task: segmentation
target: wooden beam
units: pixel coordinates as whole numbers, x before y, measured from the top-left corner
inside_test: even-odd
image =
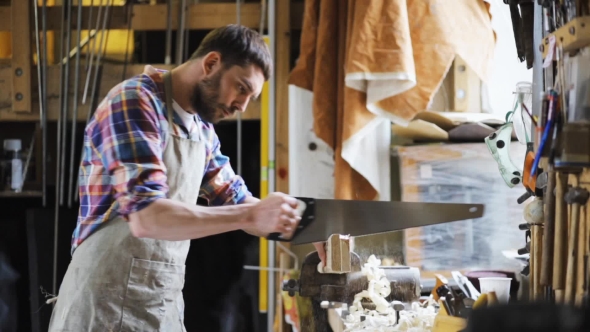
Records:
[[[30,19],[31,1],[26,1],[13,1],[11,16],[20,18],[11,22],[12,34],[12,69],[10,73],[11,78],[9,79],[12,83],[10,89],[13,93],[11,95],[12,112],[23,112],[32,113],[31,92],[31,70],[32,66],[31,43],[31,24]]]
[[[33,90],[32,99],[33,112],[29,113],[19,113],[11,112],[12,106],[11,94],[12,96],[11,78],[13,71],[12,66],[8,63],[0,63],[0,121],[38,121],[39,117],[39,113],[37,87],[37,76],[34,65],[32,66],[34,83],[32,86]],[[48,66],[47,89],[47,111],[48,121],[54,121],[58,119],[59,112],[60,70],[59,65]],[[122,79],[123,65],[117,64],[104,64],[98,100],[102,100],[107,94],[111,88],[120,83]],[[260,103],[256,101],[251,101],[242,117],[243,120],[252,120],[260,118]],[[79,95],[80,97],[78,115],[77,117],[78,121],[85,121],[89,109],[88,100],[86,105],[82,105],[81,98],[85,84],[79,84]],[[127,65],[127,78],[137,75],[143,72],[144,64]],[[72,106],[74,71],[73,66],[70,69],[70,93],[68,97],[68,103]],[[85,64],[81,64],[81,73],[80,81],[84,82],[86,78],[84,69]],[[155,68],[168,69],[172,66],[153,64]]]
[[[236,3],[198,3],[189,5],[186,23],[189,30],[209,30],[236,22]],[[161,30],[166,30],[167,4],[158,4],[156,5],[134,5],[133,8],[131,29],[140,31]],[[255,29],[259,28],[260,12],[260,3],[243,3],[241,7],[241,24]],[[124,6],[113,6],[110,10],[110,29],[128,29],[127,14],[128,7]],[[61,29],[61,6],[47,7],[47,27],[48,31]],[[303,17],[303,2],[294,2],[291,10],[289,19],[294,29],[300,29]],[[10,6],[0,6],[0,31],[12,31],[12,14]],[[82,27],[87,27],[90,13],[90,6],[83,6]],[[173,3],[172,28],[177,29],[178,14],[177,2]],[[75,10],[72,14],[72,29],[76,28],[76,13]],[[92,8],[92,22],[96,22],[97,8]],[[12,1],[17,3],[26,2],[26,0]],[[283,13],[280,17],[285,17]]]
[[[276,191],[287,193],[289,192],[289,122],[288,79],[290,71],[291,38],[291,25],[289,21],[290,16],[291,4],[291,0],[278,0],[276,6],[277,17],[279,17],[276,22],[276,57],[275,61],[276,65],[275,71],[276,75],[276,156]]]

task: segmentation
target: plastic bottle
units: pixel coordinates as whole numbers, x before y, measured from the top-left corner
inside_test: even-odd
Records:
[[[10,190],[17,192],[21,192],[23,180],[22,177],[22,161],[19,155],[19,153],[22,147],[20,139],[5,139],[4,142],[4,150],[7,153],[10,160],[8,164],[10,167]]]

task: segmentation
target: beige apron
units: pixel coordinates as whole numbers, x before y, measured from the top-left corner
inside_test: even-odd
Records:
[[[184,303],[182,293],[185,274],[185,263],[191,241],[169,241],[137,238],[132,235],[128,223],[119,216],[105,223],[76,249],[59,291],[59,296],[52,314],[49,331],[87,332],[128,331],[185,331],[183,320]],[[167,169],[168,198],[190,204],[196,204],[205,166],[206,152],[203,140],[195,141],[173,135],[172,83],[168,72],[164,76],[167,114],[169,125],[163,159]]]

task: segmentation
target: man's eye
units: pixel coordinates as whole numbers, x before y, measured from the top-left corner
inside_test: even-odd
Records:
[[[240,93],[245,93],[245,89],[243,85],[238,85]]]

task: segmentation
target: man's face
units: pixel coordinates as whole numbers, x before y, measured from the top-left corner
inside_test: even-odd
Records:
[[[217,123],[221,120],[232,116],[237,112],[244,112],[250,100],[258,97],[262,89],[264,81],[264,76],[262,70],[256,66],[252,65],[245,66],[247,67],[234,66],[227,68],[220,66],[213,71],[196,85],[192,98],[192,106],[203,120],[212,123]]]

